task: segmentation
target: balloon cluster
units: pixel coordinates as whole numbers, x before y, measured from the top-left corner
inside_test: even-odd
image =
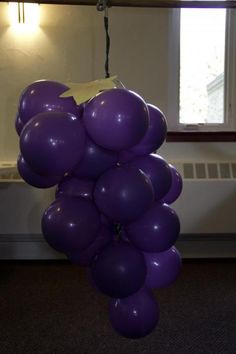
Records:
[[[18,170],[23,179],[30,185],[41,188],[46,188],[57,185],[55,200],[45,211],[42,218],[42,231],[47,242],[57,251],[65,253],[74,264],[90,267],[90,278],[94,287],[110,298],[110,318],[112,325],[121,335],[131,338],[143,337],[152,331],[158,322],[159,308],[151,290],[169,286],[177,277],[181,268],[180,254],[174,246],[180,230],[179,218],[169,205],[177,199],[182,189],[182,180],[180,174],[159,155],[153,154],[164,142],[167,130],[165,117],[157,107],[146,103],[139,95],[126,89],[115,88],[102,91],[85,103],[78,105],[72,97],[62,98],[61,94],[69,89],[66,85],[46,80],[36,82],[27,87],[21,96],[18,115],[16,119],[16,129],[20,137],[20,147],[21,153],[18,159]]]

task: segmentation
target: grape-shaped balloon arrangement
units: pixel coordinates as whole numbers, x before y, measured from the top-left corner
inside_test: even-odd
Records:
[[[182,180],[178,171],[161,157],[155,153],[165,140],[167,128],[164,114],[154,105],[148,104],[137,94],[125,88],[111,88],[102,90],[85,102],[78,104],[74,98],[62,95],[70,89],[63,84],[53,81],[41,80],[29,85],[21,95],[16,123],[16,129],[20,137],[20,154],[18,160],[18,169],[21,176],[27,183],[35,187],[42,188],[57,186],[55,200],[45,211],[42,217],[42,232],[47,242],[56,250],[65,253],[72,263],[89,267],[91,280],[95,288],[110,298],[109,316],[113,328],[120,334],[129,338],[140,338],[150,333],[158,323],[159,315],[159,307],[151,289],[157,289],[169,286],[177,277],[181,268],[181,257],[174,245],[180,231],[180,222],[175,212],[169,205],[177,199],[182,189]]]

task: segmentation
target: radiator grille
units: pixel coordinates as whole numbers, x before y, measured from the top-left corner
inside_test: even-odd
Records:
[[[212,161],[206,162],[178,162],[174,161],[170,163],[172,163],[177,169],[180,173],[182,175],[183,179],[190,180],[236,180],[236,161],[228,161],[216,162]]]

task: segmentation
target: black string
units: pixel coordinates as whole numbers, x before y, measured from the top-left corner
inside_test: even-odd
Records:
[[[106,48],[105,65],[105,78],[109,78],[110,77],[109,68],[109,60],[110,44],[109,27],[109,22],[108,13],[105,9],[104,21],[104,25],[106,38]]]
[[[25,6],[23,2],[22,5],[22,9],[23,15],[22,13],[23,19],[23,23],[25,23]]]
[[[21,23],[21,10],[20,3],[18,3],[18,22]]]

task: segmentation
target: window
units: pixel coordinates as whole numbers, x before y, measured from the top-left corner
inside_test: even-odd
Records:
[[[172,10],[172,15],[170,31],[169,70],[170,74],[169,81],[169,112],[166,113],[170,116],[169,131],[219,131],[236,130],[236,101],[232,98],[236,97],[236,19],[235,10],[217,9],[182,9],[180,10]]]

